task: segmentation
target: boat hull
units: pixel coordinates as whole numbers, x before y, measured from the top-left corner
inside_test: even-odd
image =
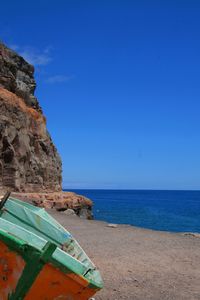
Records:
[[[8,198],[8,200],[0,210],[0,300],[84,300],[88,299],[103,287],[102,279],[98,270],[71,234],[48,214],[45,210],[34,207],[17,199]]]
[[[33,300],[37,299],[44,300],[70,300],[87,299],[94,295],[98,290],[90,287],[90,283],[82,276],[76,274],[61,270],[56,266],[50,262],[50,258],[53,252],[50,248],[54,249],[50,243],[44,251],[40,253],[35,249],[24,244],[20,241],[15,240],[8,236],[4,236],[0,235],[0,239],[4,239],[0,241],[0,299],[3,300]]]

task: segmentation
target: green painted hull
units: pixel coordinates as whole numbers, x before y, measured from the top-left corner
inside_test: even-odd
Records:
[[[59,285],[56,291],[50,284],[49,295],[38,294],[39,299],[87,299],[97,291],[103,287],[102,280],[99,272],[83,250],[77,242],[67,230],[63,227],[43,209],[31,205],[22,201],[10,197],[3,208],[0,212],[0,240],[4,246],[18,255],[23,259],[24,263],[23,271],[17,282],[15,287],[8,294],[10,300],[31,299],[35,297],[30,295],[32,290],[35,293],[40,285],[44,284],[43,282],[48,281],[48,274],[51,273],[51,279],[54,275],[60,278]],[[1,286],[0,288],[0,299],[1,297]],[[66,298],[55,298],[58,297],[65,297],[66,294]],[[69,285],[69,290],[65,287]]]

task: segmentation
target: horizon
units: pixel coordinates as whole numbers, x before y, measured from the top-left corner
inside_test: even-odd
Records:
[[[63,186],[67,189],[140,190],[171,190],[200,191],[200,120],[199,116],[200,106],[200,88],[199,84],[200,72],[200,42],[199,38],[200,22],[199,14],[200,4],[195,1],[186,2],[162,1],[141,1],[137,3],[126,1],[109,1],[105,3],[100,1],[57,1],[37,0],[32,4],[24,0],[2,3],[3,14],[0,21],[0,40],[21,55],[29,62],[35,66],[36,87],[36,95],[47,119],[47,127],[61,156],[63,164]]]
[[[103,190],[104,191],[164,191],[168,192],[166,191],[172,192],[170,191],[177,192],[175,191],[180,192],[178,191],[183,192],[200,192],[200,190],[194,190],[178,189],[111,189],[97,188],[99,189],[95,188],[64,188],[61,190],[66,191],[70,191],[87,190],[91,191],[89,190],[99,191]]]

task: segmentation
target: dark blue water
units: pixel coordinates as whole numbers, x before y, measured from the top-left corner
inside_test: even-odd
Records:
[[[124,190],[76,190],[74,191],[85,196],[93,200],[94,204],[93,210],[95,219],[115,223],[128,224],[145,228],[168,231],[179,232],[200,232],[200,191],[170,191]]]

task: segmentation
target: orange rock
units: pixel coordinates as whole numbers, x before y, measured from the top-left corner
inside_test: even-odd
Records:
[[[93,202],[89,199],[81,195],[71,192],[56,192],[52,193],[12,193],[12,196],[31,203],[39,207],[48,208],[46,209],[51,209],[53,208],[59,211],[64,211],[68,209],[73,209],[77,215],[83,218],[89,219],[93,219],[92,210]]]

